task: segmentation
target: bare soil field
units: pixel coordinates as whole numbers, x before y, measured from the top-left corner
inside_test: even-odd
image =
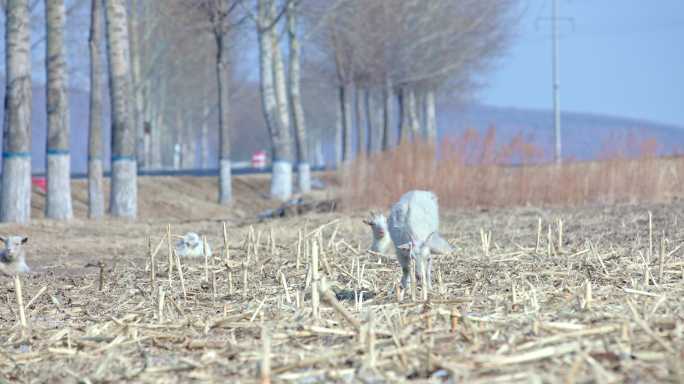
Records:
[[[0,301],[0,382],[216,382],[364,382],[487,382],[684,382],[684,203],[554,208],[471,209],[442,211],[442,233],[457,249],[453,255],[437,257],[433,263],[433,287],[429,292],[418,286],[398,296],[399,265],[393,256],[367,253],[371,240],[368,228],[361,221],[367,212],[347,211],[313,214],[256,222],[256,213],[279,205],[265,198],[269,180],[263,176],[237,177],[234,182],[236,204],[229,208],[215,205],[216,181],[211,178],[145,178],[140,180],[140,220],[133,222],[109,219],[94,221],[85,219],[86,190],[84,182],[74,182],[76,219],[66,224],[36,218],[30,226],[0,225],[0,235],[21,234],[29,236],[28,261],[33,273],[22,278],[27,327],[22,327],[12,278],[0,277],[5,289]],[[173,237],[192,230],[206,236],[215,253],[206,261],[169,258],[168,224]],[[34,217],[40,217],[42,196],[34,194]],[[316,192],[314,199],[330,199],[332,192]]]

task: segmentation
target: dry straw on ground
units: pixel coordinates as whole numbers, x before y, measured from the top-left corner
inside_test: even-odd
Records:
[[[456,254],[435,259],[433,289],[423,301],[420,286],[416,297],[397,302],[396,285],[400,275],[395,258],[364,252],[371,239],[361,215],[324,214],[241,227],[214,224],[206,239],[217,249],[207,261],[188,262],[167,254],[166,237],[181,231],[158,224],[148,243],[144,238],[119,261],[84,276],[57,275],[46,272],[23,280],[27,328],[22,332],[15,295],[6,293],[0,312],[0,376],[9,382],[158,382],[227,380],[233,382],[420,382],[448,380],[474,382],[675,382],[684,380],[684,258],[683,205],[562,210],[514,209],[479,213],[471,210],[446,212],[441,223],[445,237],[459,248]],[[228,244],[229,253],[218,244]]]

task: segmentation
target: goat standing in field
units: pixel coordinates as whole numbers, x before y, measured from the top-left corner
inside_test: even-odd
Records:
[[[26,262],[26,255],[24,247],[28,240],[28,237],[14,236],[10,236],[5,238],[0,237],[0,239],[4,244],[4,249],[0,250],[0,272],[5,275],[10,276],[31,272]]]
[[[421,280],[424,269],[427,286],[431,288],[431,280],[432,254],[447,254],[453,251],[453,247],[439,235],[439,218],[437,198],[434,193],[427,191],[410,191],[403,195],[399,201],[392,207],[388,222],[388,229],[396,250],[398,260],[401,266],[402,272],[401,287],[407,288],[410,277],[410,263],[413,258],[415,262],[415,280]]]

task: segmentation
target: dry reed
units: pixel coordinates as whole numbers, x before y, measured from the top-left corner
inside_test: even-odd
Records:
[[[424,142],[408,142],[385,152],[357,159],[340,171],[345,206],[351,209],[389,206],[408,190],[415,189],[433,190],[439,197],[441,205],[446,208],[542,205],[572,205],[594,203],[666,202],[684,196],[681,186],[684,182],[684,157],[658,158],[651,145],[644,144],[640,151],[608,152],[596,161],[573,161],[569,159],[561,166],[547,164],[541,150],[517,136],[509,143],[497,146],[495,132],[492,128],[483,138],[470,131],[455,140],[444,140],[438,147]]]

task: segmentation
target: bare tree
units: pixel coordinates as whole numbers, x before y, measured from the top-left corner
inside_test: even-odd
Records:
[[[366,142],[364,122],[363,120],[365,115],[364,110],[365,105],[364,96],[364,90],[357,86],[355,94],[355,121],[357,140],[357,156],[360,157],[363,155],[366,150]]]
[[[384,122],[381,126],[384,149],[389,146],[390,120],[397,114],[399,140],[421,136],[421,125],[418,108],[425,96],[426,111],[425,126],[426,136],[435,137],[436,113],[427,113],[435,110],[436,93],[440,88],[465,93],[474,89],[476,75],[487,69],[489,65],[505,48],[509,40],[516,0],[427,0],[376,0],[371,2],[362,0],[347,0],[332,9],[333,14],[323,18],[320,12],[311,16],[314,24],[323,23],[325,27],[316,42],[347,81],[352,81],[358,89],[383,89]],[[391,110],[395,94],[399,109],[398,114]]]
[[[295,141],[297,153],[298,170],[298,183],[300,192],[307,193],[311,191],[310,166],[308,155],[307,135],[303,108],[300,91],[300,65],[301,49],[298,34],[298,26],[297,3],[292,2],[288,5],[287,14],[287,20],[289,43],[289,93],[293,119],[295,136]]]
[[[376,121],[377,117],[376,105],[371,89],[367,89],[364,94],[364,105],[366,125],[366,152],[368,155],[372,154],[375,150],[376,143],[377,139],[376,134]]]
[[[111,163],[112,171],[111,184],[110,211],[113,216],[134,218],[137,214],[137,172],[135,146],[135,133],[131,105],[131,80],[129,54],[129,45],[126,4],[125,0],[105,0],[105,13],[108,57],[109,61],[109,82],[112,118],[112,140]]]
[[[127,24],[129,43],[129,52],[131,75],[132,108],[131,112],[133,119],[133,123],[136,140],[136,157],[138,160],[137,167],[147,166],[146,162],[147,156],[145,152],[144,139],[143,119],[144,97],[144,83],[142,77],[142,62],[141,47],[142,43],[141,30],[141,18],[145,19],[149,1],[129,0]]]
[[[351,161],[353,152],[352,141],[352,133],[353,125],[352,121],[351,92],[351,85],[346,85],[344,84],[339,86],[339,102],[340,114],[342,118],[342,162],[345,163]]]
[[[5,96],[2,184],[0,199],[0,221],[5,222],[28,223],[30,219],[31,203],[31,155],[30,151],[31,123],[31,102],[32,98],[30,49],[29,14],[28,0],[8,0],[5,8],[6,30],[5,48],[6,52],[6,91]]]
[[[257,12],[256,25],[259,44],[260,78],[262,105],[264,115],[271,139],[272,145],[272,162],[271,197],[286,201],[292,194],[292,164],[293,160],[292,139],[289,129],[288,109],[284,104],[286,100],[282,63],[280,56],[278,43],[275,39],[275,26],[279,17],[276,11],[276,5],[274,0],[257,0]]]
[[[67,86],[67,74],[64,50],[65,5],[63,0],[45,0],[47,33],[46,56],[47,87],[47,190],[45,212],[47,218],[64,220],[73,218],[70,182],[70,168],[69,135],[70,129]]]
[[[428,142],[435,142],[437,137],[436,109],[435,96],[435,89],[428,89],[425,95],[425,115],[426,113],[425,122],[426,137]]]
[[[91,0],[91,22],[89,39],[90,61],[90,104],[89,127],[88,154],[88,217],[93,218],[99,218],[104,216],[104,198],[102,182],[103,173],[102,114],[102,65],[100,53],[102,18],[102,0]]]
[[[229,123],[229,85],[230,81],[229,62],[229,49],[228,32],[231,12],[235,8],[237,3],[233,3],[229,8],[225,1],[217,1],[211,13],[211,18],[214,36],[216,40],[217,53],[216,62],[216,71],[218,87],[219,125],[219,141],[220,145],[219,162],[220,171],[219,174],[219,203],[226,204],[232,200],[231,171],[230,146]]]
[[[382,90],[383,106],[382,135],[382,143],[381,147],[383,151],[388,150],[390,146],[390,139],[391,123],[392,109],[391,111],[392,103],[392,89],[391,84],[388,80]]]

